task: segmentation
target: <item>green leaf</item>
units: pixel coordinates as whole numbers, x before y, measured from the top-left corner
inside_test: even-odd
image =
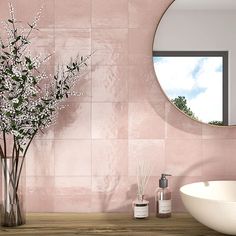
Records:
[[[15,43],[21,39],[21,36],[18,36],[15,41]]]
[[[15,76],[12,77],[13,80],[18,82],[21,81],[19,77]]]
[[[25,81],[26,81],[27,77],[26,75],[22,75],[22,80]]]
[[[25,57],[26,63],[31,64],[32,62],[30,58],[29,57]]]

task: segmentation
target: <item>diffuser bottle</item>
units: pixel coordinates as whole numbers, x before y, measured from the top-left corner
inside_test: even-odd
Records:
[[[137,219],[143,219],[148,218],[149,214],[149,201],[148,201],[144,199],[144,195],[137,195],[137,199],[133,202],[133,208],[134,218]]]
[[[149,201],[145,200],[144,196],[146,187],[150,176],[151,174],[151,164],[144,160],[138,160],[137,165],[137,188],[138,186],[137,193],[137,197],[135,201],[133,203],[133,217],[136,219],[143,219],[148,218],[149,214]]]
[[[155,205],[156,217],[163,218],[167,218],[171,216],[171,192],[168,188],[168,178],[167,180],[166,176],[171,176],[167,174],[162,174],[160,179],[159,180],[159,187],[156,191],[155,196]]]

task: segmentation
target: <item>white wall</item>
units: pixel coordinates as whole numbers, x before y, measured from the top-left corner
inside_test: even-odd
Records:
[[[232,10],[174,10],[170,7],[163,17],[157,30],[154,42],[153,50],[164,50],[168,51],[175,50],[181,51],[188,50],[198,50],[209,51],[213,50],[217,51],[229,51],[229,124],[233,125],[236,124],[236,11]]]

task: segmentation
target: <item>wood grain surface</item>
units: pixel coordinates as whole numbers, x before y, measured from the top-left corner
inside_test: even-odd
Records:
[[[171,218],[165,219],[161,219],[154,217],[150,217],[149,219],[139,220],[132,219],[132,216],[127,214],[119,214],[105,213],[93,214],[49,213],[31,213],[27,215],[27,224],[13,228],[0,228],[0,235],[20,235],[24,236],[31,235],[41,235],[45,236],[58,235],[72,236],[79,235],[84,236],[95,235],[104,236],[108,235],[125,236],[131,236],[135,235],[140,236],[218,236],[223,235],[212,230],[204,226],[199,223],[189,215],[185,213],[175,213]]]

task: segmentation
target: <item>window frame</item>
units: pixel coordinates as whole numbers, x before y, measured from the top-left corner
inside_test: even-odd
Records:
[[[223,67],[222,89],[223,97],[222,95],[223,102],[222,100],[223,108],[223,112],[222,110],[223,118],[222,116],[223,125],[226,126],[228,125],[228,55],[228,51],[153,51],[153,57],[202,57],[222,57]]]

